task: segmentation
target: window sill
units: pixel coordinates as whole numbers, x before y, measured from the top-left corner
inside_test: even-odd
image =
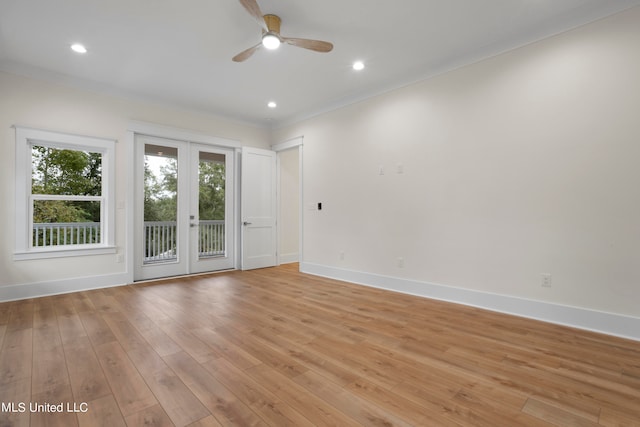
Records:
[[[97,246],[95,247],[74,247],[47,249],[37,249],[26,252],[18,252],[14,253],[14,261],[41,259],[45,259],[71,257],[88,256],[94,255],[115,254],[118,249],[114,246]]]

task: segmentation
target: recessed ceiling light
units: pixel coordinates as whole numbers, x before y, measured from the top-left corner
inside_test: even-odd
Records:
[[[71,45],[71,48],[74,52],[83,54],[88,52],[85,46],[81,44],[77,43]]]
[[[361,61],[357,61],[353,63],[353,69],[357,71],[363,70],[365,67],[364,63]]]
[[[277,104],[275,102],[271,101],[266,105],[270,108],[276,108],[277,106]]]

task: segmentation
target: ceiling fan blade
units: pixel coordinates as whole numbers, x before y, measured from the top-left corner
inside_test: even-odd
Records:
[[[246,60],[250,57],[262,46],[262,42],[252,47],[247,49],[233,57],[232,60],[235,62],[242,62]]]
[[[311,50],[318,52],[330,52],[333,48],[333,44],[325,41],[313,40],[308,39],[292,38],[283,37],[282,41],[288,44],[299,47]]]
[[[242,5],[247,11],[256,21],[263,29],[264,31],[268,31],[267,26],[263,17],[263,14],[260,9],[256,1],[257,0],[239,0]]]

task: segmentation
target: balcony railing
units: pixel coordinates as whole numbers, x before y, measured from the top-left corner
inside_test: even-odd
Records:
[[[174,221],[144,221],[144,245],[143,252],[144,256],[143,261],[144,264],[172,261],[177,259],[177,223]]]
[[[33,248],[39,248],[64,245],[96,244],[101,242],[101,230],[100,223],[88,222],[84,223],[37,223],[33,225]],[[177,223],[173,221],[144,221],[144,246],[143,250],[144,258],[143,263],[148,264],[177,260]],[[200,258],[223,256],[225,252],[225,220],[204,220],[199,222],[198,253]]]
[[[177,226],[175,221],[153,222],[147,220],[144,224],[144,264],[172,261],[177,259]],[[199,258],[213,257],[225,255],[225,220],[201,220],[199,223],[198,254]]]
[[[71,245],[94,244],[101,242],[101,230],[100,223],[94,222],[76,222],[72,223],[37,223],[33,224],[33,248],[39,248],[64,245]]]
[[[200,258],[220,256],[225,255],[226,242],[225,237],[225,220],[201,220],[199,223],[199,239],[198,246]]]

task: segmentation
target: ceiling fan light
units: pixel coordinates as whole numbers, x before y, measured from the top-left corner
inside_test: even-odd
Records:
[[[87,53],[87,50],[85,46],[79,43],[75,43],[70,46],[70,47],[74,52],[82,54]]]
[[[272,50],[276,49],[280,46],[281,42],[279,38],[275,35],[271,33],[268,33],[263,36],[262,41],[263,46],[268,49]]]

